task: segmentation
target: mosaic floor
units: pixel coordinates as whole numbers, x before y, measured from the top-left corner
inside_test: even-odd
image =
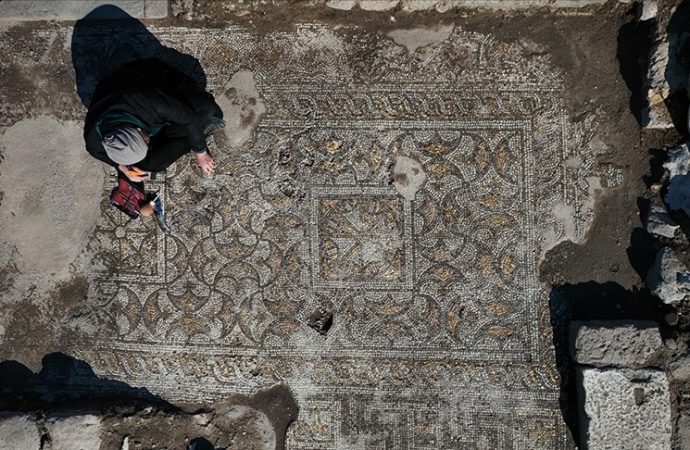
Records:
[[[101,375],[141,385],[172,400],[216,400],[229,393],[245,393],[285,380],[300,404],[299,419],[288,432],[289,449],[565,449],[566,432],[558,402],[560,381],[554,361],[547,287],[539,282],[537,270],[546,240],[585,232],[591,217],[587,197],[595,173],[585,125],[571,123],[563,109],[561,76],[544,55],[526,57],[519,47],[456,28],[446,40],[409,51],[386,37],[352,29],[333,30],[305,24],[296,31],[258,36],[240,28],[221,30],[151,29],[160,42],[198,59],[216,96],[237,71],[250,71],[266,109],[250,139],[238,147],[219,137],[210,143],[220,165],[215,179],[203,179],[189,159],[175,165],[151,188],[161,190],[169,206],[173,232],[164,236],[151,220],[126,223],[122,214],[103,203],[103,219],[91,244],[94,253],[89,301],[95,304],[93,322],[107,324],[74,351]],[[398,194],[391,181],[390,168],[400,154],[420,162],[427,178],[412,201]],[[113,48],[104,48],[93,57],[113,56]],[[156,52],[142,43],[138,50],[142,56]],[[110,178],[104,186],[104,197],[114,184]],[[98,30],[93,31],[93,45],[99,46]],[[564,220],[557,211],[571,211]]]

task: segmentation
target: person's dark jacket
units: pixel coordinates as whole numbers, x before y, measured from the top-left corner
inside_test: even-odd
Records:
[[[206,144],[202,126],[198,121],[192,108],[184,102],[184,90],[190,88],[191,80],[158,60],[152,59],[132,63],[117,70],[99,83],[85,121],[84,135],[87,151],[96,158],[114,167],[116,163],[109,158],[101,143],[102,137],[108,130],[100,127],[100,119],[109,112],[128,113],[137,118],[146,125],[147,130],[156,130],[169,125],[177,125],[184,128],[192,150],[204,152]],[[153,145],[149,150],[149,154],[157,150]]]

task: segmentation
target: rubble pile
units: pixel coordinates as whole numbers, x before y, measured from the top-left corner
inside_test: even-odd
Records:
[[[686,399],[683,395],[690,383],[690,354],[686,332],[690,319],[690,269],[688,265],[690,210],[690,151],[687,143],[666,151],[665,172],[661,182],[651,188],[656,194],[645,221],[647,232],[659,242],[661,247],[646,278],[648,290],[670,309],[663,324],[650,321],[611,320],[605,321],[572,322],[570,330],[570,355],[575,365],[578,395],[580,443],[586,449],[624,448],[634,441],[641,449],[690,449],[690,435],[687,430],[690,423]]]
[[[573,322],[570,328],[570,355],[575,367],[578,399],[580,446],[587,449],[630,448],[634,441],[635,448],[656,449],[690,449],[690,410],[687,393],[690,386],[690,355],[688,335],[690,320],[690,152],[689,142],[665,150],[662,178],[650,186],[651,196],[648,210],[641,213],[647,233],[656,241],[658,250],[653,264],[646,276],[646,286],[667,311],[663,323],[639,320],[621,320]],[[668,29],[668,24],[656,16],[656,3],[647,1],[639,3],[638,21],[652,21],[657,31],[649,57],[645,89],[647,105],[641,114],[641,123],[645,130],[663,130],[675,128],[686,137],[686,120],[674,119],[672,106],[688,87],[688,66],[684,64],[681,50],[689,39],[690,33],[679,33]]]
[[[203,407],[193,404],[175,406],[136,389],[93,376],[85,383],[74,370],[66,366],[64,376],[58,379],[47,375],[50,370],[28,377],[28,382],[0,378],[0,449],[33,450],[64,450],[77,448],[87,450],[183,449],[204,450],[219,448],[236,448],[246,450],[264,450],[284,448],[285,430],[297,415],[297,406],[288,387],[280,384],[258,391],[252,396],[236,396]],[[73,367],[85,367],[85,362],[61,357]],[[114,386],[120,389],[109,392]]]
[[[690,319],[690,271],[688,258],[690,223],[690,149],[687,142],[666,151],[662,179],[649,188],[653,194],[645,222],[647,232],[657,240],[661,247],[646,278],[648,290],[671,310],[663,324],[647,321],[607,321],[573,322],[570,329],[571,357],[575,364],[578,396],[580,443],[586,449],[627,448],[633,441],[640,449],[690,449],[689,417],[685,392],[690,384],[690,354],[686,332]],[[668,42],[658,42],[650,59],[650,66],[647,117],[643,116],[643,123],[648,129],[674,127],[667,111],[659,106],[670,93],[667,80],[658,71],[668,72]],[[665,60],[659,69],[659,48],[664,48]],[[658,93],[660,83],[664,94]],[[654,81],[660,75],[661,83]]]

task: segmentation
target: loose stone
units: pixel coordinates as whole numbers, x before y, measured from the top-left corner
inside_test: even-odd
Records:
[[[612,366],[635,368],[645,367],[652,364],[655,358],[663,348],[663,342],[657,324],[651,321],[608,321],[582,322],[576,321],[571,324],[571,356],[577,363],[601,367]]]
[[[665,196],[665,201],[671,210],[681,210],[690,216],[690,177],[688,173],[690,170],[690,151],[687,144],[684,144],[667,152],[667,159],[663,166],[669,173],[669,180],[668,190]]]
[[[670,304],[674,304],[683,300],[690,292],[690,274],[687,269],[674,254],[672,249],[665,247],[658,252],[654,266],[650,270],[647,277],[647,284],[652,293],[660,298],[665,303]]]
[[[647,231],[654,236],[667,238],[671,239],[675,237],[675,235],[679,228],[679,225],[675,223],[664,209],[657,206],[653,206],[650,211],[647,223]]]

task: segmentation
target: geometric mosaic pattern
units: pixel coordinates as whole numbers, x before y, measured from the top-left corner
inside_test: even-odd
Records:
[[[559,236],[571,225],[581,237],[592,218],[585,201],[594,167],[586,141],[588,128],[569,124],[562,102],[562,78],[545,56],[525,57],[519,47],[456,28],[447,40],[409,52],[383,36],[349,28],[334,32],[318,25],[302,25],[295,31],[258,35],[237,27],[223,30],[153,29],[160,42],[198,58],[208,77],[210,90],[217,92],[237,70],[252,70],[267,111],[247,146],[232,149],[221,139],[211,143],[219,167],[214,179],[201,178],[190,159],[181,160],[151,187],[164,194],[174,224],[172,233],[163,235],[151,220],[127,221],[103,200],[103,217],[91,244],[94,254],[89,296],[94,321],[102,325],[98,335],[75,338],[75,352],[101,375],[141,385],[172,400],[214,400],[283,381],[289,384],[300,404],[299,418],[288,432],[289,449],[565,449],[566,433],[558,403],[559,380],[554,361],[547,287],[539,282],[537,270],[545,234]],[[412,158],[422,164],[428,179],[411,202],[395,192],[389,171],[397,154]],[[333,325],[325,336],[309,326],[310,317],[320,311],[333,312]],[[554,214],[554,205],[566,205],[575,212],[569,226]],[[151,56],[142,43],[140,56]],[[114,183],[111,178],[104,187],[104,195]]]

